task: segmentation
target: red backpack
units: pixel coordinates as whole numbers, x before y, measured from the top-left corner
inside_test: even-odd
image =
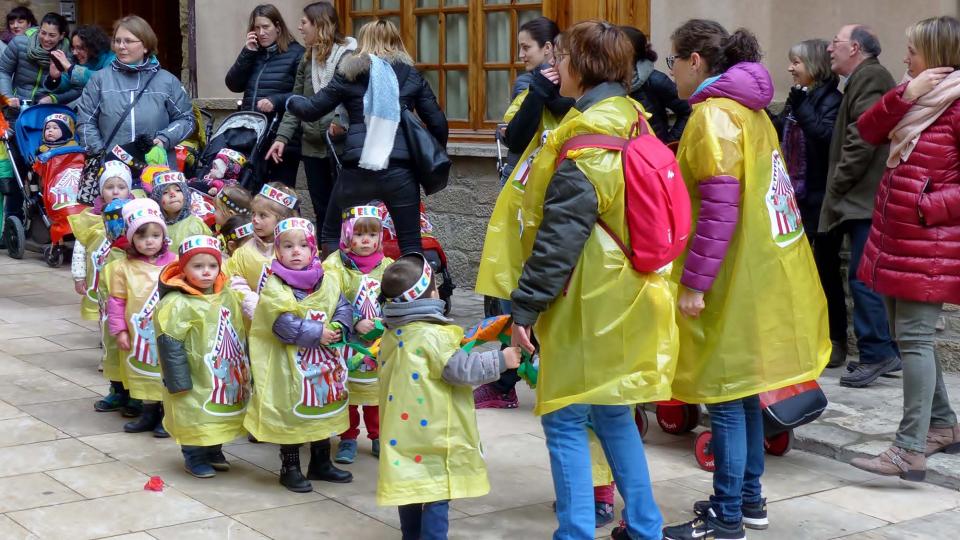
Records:
[[[626,246],[603,220],[598,220],[598,224],[610,235],[628,257],[634,269],[640,272],[653,272],[675,260],[685,248],[691,229],[691,207],[688,193],[673,152],[648,130],[645,122],[640,120],[638,137],[627,139],[609,135],[591,134],[575,136],[565,142],[558,156],[557,165],[566,159],[571,151],[584,148],[599,148],[621,152],[625,185],[625,215],[631,246]]]

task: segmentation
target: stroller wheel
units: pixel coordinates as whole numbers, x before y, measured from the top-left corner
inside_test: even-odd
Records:
[[[50,245],[43,248],[43,257],[47,265],[53,268],[57,268],[63,265],[64,259],[64,247],[61,245]]]
[[[22,259],[25,251],[25,231],[22,221],[16,216],[10,216],[6,217],[4,232],[7,248],[9,256],[15,259]]]
[[[656,405],[656,417],[659,425],[664,432],[671,434],[678,435],[690,432],[699,424],[700,414],[700,410],[698,405],[685,404],[681,405]]]
[[[764,448],[767,454],[777,456],[783,456],[791,450],[794,439],[793,430],[788,430],[786,431],[769,437],[765,437],[764,442]]]
[[[644,439],[649,427],[649,421],[645,410],[642,404],[637,404],[635,412],[635,420],[638,427],[640,433],[641,439]]]
[[[695,441],[695,455],[698,465],[704,470],[710,472],[715,472],[715,463],[711,445],[712,437],[712,432],[708,430],[699,434]]]

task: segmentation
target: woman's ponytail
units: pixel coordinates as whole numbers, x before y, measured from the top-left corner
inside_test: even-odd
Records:
[[[739,28],[731,35],[721,41],[721,61],[719,66],[720,71],[725,71],[734,65],[743,62],[758,62],[762,59],[762,54],[759,43],[755,35],[745,28]]]

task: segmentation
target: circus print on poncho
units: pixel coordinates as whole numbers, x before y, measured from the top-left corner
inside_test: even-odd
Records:
[[[54,210],[60,210],[77,204],[77,198],[79,190],[81,174],[81,169],[73,168],[69,168],[59,174],[49,189],[48,196],[50,207]]]
[[[265,286],[268,279],[272,274],[272,271],[269,264],[264,264],[255,290],[258,294],[263,288]]]
[[[86,292],[87,297],[92,301],[98,301],[98,289],[102,270],[107,261],[107,259],[111,252],[112,244],[109,239],[104,239],[95,251],[89,253],[90,267],[93,272],[93,277],[90,281],[90,285]],[[101,306],[101,314],[103,311],[103,306]]]
[[[136,372],[142,375],[159,378],[161,374],[156,348],[156,337],[153,322],[154,311],[159,300],[158,289],[155,287],[141,310],[131,316],[130,321],[133,331],[131,349],[127,359],[128,366]]]
[[[381,309],[377,301],[380,291],[381,282],[369,275],[365,275],[360,278],[360,284],[353,304],[354,316],[355,320],[369,319],[374,320],[382,317]],[[349,381],[359,383],[375,383],[378,379],[376,360],[369,356],[363,356],[356,368],[350,370],[348,375]],[[353,358],[358,352],[347,346],[344,350],[343,355],[345,359]]]
[[[348,402],[347,377],[347,370],[339,349],[321,346],[317,348],[299,348],[295,355],[295,367],[300,377],[301,393],[301,400],[293,409],[294,414],[303,418],[323,418],[335,415],[346,407]],[[310,320],[326,322],[327,318],[326,313],[309,309],[307,316]]]
[[[792,185],[783,160],[777,149],[772,151],[772,170],[770,187],[765,197],[765,201],[771,223],[771,234],[776,244],[781,247],[786,247],[802,237],[804,232]]]
[[[245,410],[250,394],[250,371],[249,360],[244,344],[239,338],[230,320],[231,310],[221,307],[214,345],[210,352],[204,356],[204,364],[209,368],[212,378],[212,391],[203,406],[205,412],[218,416],[230,416],[240,414]]]

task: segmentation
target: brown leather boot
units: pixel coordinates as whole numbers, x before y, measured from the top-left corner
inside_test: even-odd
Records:
[[[926,448],[925,455],[930,456],[939,452],[944,452],[948,454],[956,454],[960,453],[960,425],[955,425],[951,427],[942,427],[940,428],[930,427],[926,439]]]
[[[855,458],[850,462],[852,466],[876,474],[886,476],[898,476],[902,479],[910,481],[923,481],[925,477],[925,470],[926,458],[922,453],[909,451],[893,446],[877,456],[872,458],[861,457]]]

